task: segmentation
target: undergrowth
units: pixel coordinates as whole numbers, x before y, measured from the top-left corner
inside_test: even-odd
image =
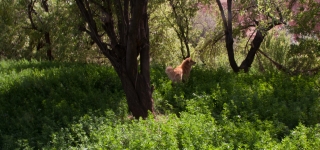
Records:
[[[311,76],[290,76],[277,72],[267,72],[261,73],[254,71],[236,74],[225,69],[211,69],[195,66],[191,72],[191,78],[185,83],[173,85],[164,72],[164,66],[154,64],[151,69],[151,81],[155,89],[153,95],[157,115],[143,120],[129,120],[125,98],[119,79],[111,67],[100,66],[91,64],[27,61],[0,61],[0,128],[0,149],[320,149],[320,118],[319,75]]]

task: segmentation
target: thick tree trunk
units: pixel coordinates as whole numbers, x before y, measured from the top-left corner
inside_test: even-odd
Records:
[[[125,0],[123,2],[119,1],[105,1],[104,5],[101,4],[95,1],[90,1],[101,8],[102,27],[108,35],[110,41],[110,45],[104,42],[98,32],[95,19],[92,14],[89,1],[85,0],[76,0],[79,10],[86,21],[88,25],[89,30],[85,29],[102,52],[110,61],[117,73],[121,81],[126,97],[129,109],[129,110],[135,118],[145,118],[148,116],[148,112],[154,113],[152,94],[152,88],[150,82],[150,78],[149,45],[149,32],[147,10],[147,0],[137,0],[133,1]],[[117,23],[117,27],[118,33],[116,33],[113,18],[112,7],[116,7]],[[138,63],[138,56],[140,56],[140,63]]]
[[[148,112],[154,113],[153,104],[152,93],[151,88],[148,84],[147,79],[146,81],[145,77],[140,74],[137,75],[135,81],[130,80],[130,79],[125,72],[121,72],[123,73],[119,76],[125,93],[129,109],[129,110],[136,119],[140,117],[145,118],[148,116]]]
[[[117,62],[111,61],[111,62],[117,73],[119,78],[120,78],[122,86],[126,95],[127,102],[129,109],[129,110],[136,119],[141,118],[139,117],[146,118],[147,116],[150,111],[153,115],[154,113],[154,106],[153,102],[152,95],[153,90],[150,83],[149,58],[149,57],[148,53],[149,49],[148,47],[144,49],[142,49],[140,66],[141,70],[140,73],[138,70],[134,70],[135,74],[129,73],[127,68],[126,70],[128,64],[123,61],[115,61]],[[130,67],[137,68],[134,66],[128,66]],[[145,60],[148,59],[147,61]]]

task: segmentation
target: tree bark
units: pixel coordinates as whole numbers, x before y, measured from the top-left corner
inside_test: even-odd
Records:
[[[240,66],[240,69],[242,69],[246,72],[248,72],[250,67],[254,60],[256,54],[259,49],[261,44],[263,41],[264,37],[260,31],[258,29],[256,33],[256,34],[251,44],[251,47],[246,57],[243,61]]]

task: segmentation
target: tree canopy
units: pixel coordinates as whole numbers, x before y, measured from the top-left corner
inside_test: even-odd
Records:
[[[1,12],[1,20],[0,25],[3,30],[1,30],[1,58],[25,59],[55,59],[61,61],[83,61],[108,63],[101,52],[98,47],[86,32],[84,22],[76,5],[75,1],[63,1],[59,0],[51,1],[42,0],[14,1],[4,0],[0,2]],[[148,7],[150,34],[150,58],[156,63],[177,63],[184,57],[190,55],[210,66],[214,66],[217,64],[225,64],[217,61],[225,57],[227,52],[222,39],[225,34],[223,27],[223,19],[221,16],[217,1],[172,0],[168,1],[158,0],[149,2]],[[232,26],[236,58],[245,56],[237,53],[242,53],[248,49],[256,31],[261,31],[271,25],[277,27],[272,29],[279,32],[269,32],[275,37],[283,30],[288,36],[282,38],[290,38],[290,47],[294,47],[305,41],[313,41],[311,45],[316,46],[319,35],[318,11],[319,2],[315,1],[282,1],[230,1],[222,0],[221,3],[226,14],[227,12],[227,3],[231,2]],[[300,49],[300,51],[312,58],[317,58],[319,52],[315,51],[311,52],[307,49]],[[260,49],[272,58],[279,57],[272,54],[276,50],[268,51]],[[288,54],[293,54],[289,47],[286,52],[288,55],[282,57],[294,57]],[[282,17],[282,26],[276,25]],[[116,14],[117,9],[112,9],[113,13]],[[267,32],[263,31],[262,34],[267,36]],[[99,15],[95,9],[94,15]],[[267,61],[261,64],[268,65]],[[305,59],[297,61],[307,61]],[[291,69],[292,65],[287,67]]]

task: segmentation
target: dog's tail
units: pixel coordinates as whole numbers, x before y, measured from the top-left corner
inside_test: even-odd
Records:
[[[168,66],[165,71],[166,73],[167,74],[171,74],[169,73],[173,72],[174,69],[172,68],[174,67]]]

